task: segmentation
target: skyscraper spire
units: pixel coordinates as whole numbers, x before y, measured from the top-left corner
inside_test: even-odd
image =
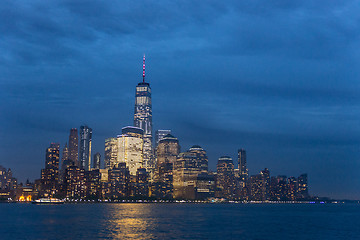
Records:
[[[143,84],[145,81],[145,55],[144,53],[143,60]]]
[[[134,125],[134,126],[140,128],[144,131],[143,136],[144,143],[143,146],[143,166],[147,171],[150,175],[151,179],[152,178],[155,167],[153,155],[152,138],[152,110],[151,91],[150,84],[145,81],[145,53],[143,59],[143,82],[138,83],[136,87],[135,98]]]

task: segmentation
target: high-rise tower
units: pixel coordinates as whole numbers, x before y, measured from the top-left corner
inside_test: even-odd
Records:
[[[92,133],[92,129],[87,126],[81,126],[80,129],[80,135],[79,154],[79,160],[80,168],[85,170],[88,171],[90,170],[91,166],[91,147]]]
[[[217,193],[218,197],[224,197],[230,199],[234,197],[235,186],[234,171],[234,167],[232,158],[227,156],[223,156],[218,159],[217,168],[217,187],[218,191]]]
[[[143,60],[143,81],[136,86],[135,101],[134,122],[134,126],[143,129],[144,133],[143,160],[143,165],[150,174],[151,179],[153,176],[155,166],[154,162],[152,142],[152,110],[151,91],[150,84],[145,81],[145,54]]]
[[[74,164],[78,166],[79,166],[78,159],[78,131],[76,128],[72,128],[70,131],[69,140],[69,155],[68,159],[74,162],[72,163]]]
[[[246,153],[245,149],[239,149],[238,152],[238,162],[239,174],[240,180],[244,183],[246,183],[248,178],[248,172],[246,158]]]
[[[45,168],[41,170],[41,186],[42,184],[41,190],[42,188],[40,195],[52,196],[57,193],[58,189],[59,173],[59,159],[60,153],[59,155],[60,145],[57,143],[51,143],[49,148],[46,149]]]
[[[111,169],[119,163],[118,160],[118,142],[117,138],[108,138],[106,139],[105,140],[105,154],[104,159],[105,165],[105,169]]]

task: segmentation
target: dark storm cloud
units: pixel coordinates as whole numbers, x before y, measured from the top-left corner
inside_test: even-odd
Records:
[[[12,167],[20,178],[37,178],[44,161],[44,149],[53,141],[65,142],[68,137],[68,130],[86,123],[94,129],[94,151],[103,152],[103,142],[106,137],[116,136],[123,126],[131,124],[134,99],[134,87],[141,78],[141,56],[145,52],[147,56],[147,79],[152,83],[154,124],[155,128],[171,128],[185,150],[193,144],[203,145],[209,153],[211,169],[215,167],[217,157],[224,155],[236,156],[236,148],[245,147],[248,151],[250,173],[256,173],[264,167],[270,167],[274,174],[298,174],[308,171],[315,192],[337,196],[360,197],[359,185],[348,185],[357,175],[356,167],[360,166],[359,139],[359,60],[359,16],[360,4],[356,1],[297,1],[275,0],[233,1],[39,1],[3,1],[0,7],[0,111],[2,165]],[[338,172],[347,173],[347,182],[340,183],[332,178]],[[335,193],[325,186],[330,180],[339,192]],[[18,151],[18,146],[22,146],[24,151]]]

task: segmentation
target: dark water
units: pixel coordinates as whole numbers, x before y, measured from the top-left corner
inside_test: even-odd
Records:
[[[258,205],[252,204],[74,204],[52,205],[12,204],[0,204],[0,239],[260,239],[360,239],[360,205],[342,204],[313,204],[295,204],[291,205],[281,204],[277,205],[265,204]]]

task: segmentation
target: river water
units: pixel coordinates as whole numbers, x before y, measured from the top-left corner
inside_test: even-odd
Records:
[[[0,239],[152,239],[258,239],[360,239],[360,204],[179,204],[135,204],[128,203],[42,205],[24,204],[0,204]]]

